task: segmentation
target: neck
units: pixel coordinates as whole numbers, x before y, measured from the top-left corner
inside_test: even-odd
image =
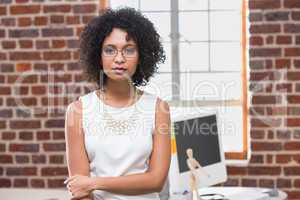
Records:
[[[108,94],[110,95],[108,96],[116,96],[121,98],[124,97],[130,97],[134,96],[135,90],[135,86],[127,81],[122,82],[118,81],[108,80],[104,88],[105,88],[105,93]]]

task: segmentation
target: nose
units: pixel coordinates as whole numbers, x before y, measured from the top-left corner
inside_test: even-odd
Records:
[[[125,59],[122,53],[122,51],[118,51],[116,57],[115,55],[114,61],[117,63],[121,63],[125,62]]]

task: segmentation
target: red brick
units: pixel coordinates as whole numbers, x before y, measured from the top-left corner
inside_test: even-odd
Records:
[[[67,13],[71,11],[71,6],[67,4],[61,4],[59,5],[47,5],[43,6],[43,12],[48,13],[63,13],[63,14]]]
[[[11,185],[11,180],[6,178],[0,178],[0,188],[3,187],[11,187],[12,183]]]
[[[16,42],[14,41],[2,41],[2,44],[1,42],[3,49],[15,49],[16,47]]]
[[[278,178],[276,181],[276,187],[279,188],[288,188],[292,187],[292,182],[291,184],[292,181],[288,179]]]
[[[300,24],[284,24],[284,32],[287,33],[300,33]]]
[[[249,2],[249,8],[252,9],[273,9],[280,8],[281,4],[280,5],[280,0],[252,0],[250,1]]]
[[[35,167],[7,167],[6,170],[6,174],[9,176],[26,176],[37,175],[37,168]]]
[[[19,4],[24,3],[28,3],[30,1],[28,0],[16,0],[16,3],[21,3]]]
[[[0,129],[6,129],[6,121],[0,121]],[[0,149],[1,149],[1,148],[0,147]]]
[[[299,104],[300,102],[300,95],[288,95],[287,98],[288,103],[291,104]]]
[[[282,150],[282,144],[279,142],[252,142],[251,146],[253,151],[277,151]]]
[[[295,20],[300,20],[300,11],[292,11],[292,19]]]
[[[263,38],[259,36],[251,36],[250,39],[250,45],[256,46],[260,46],[263,45]]]
[[[239,179],[236,178],[236,179],[228,177],[225,183],[221,184],[224,186],[238,186],[239,184]]]
[[[13,129],[34,129],[41,128],[41,121],[37,120],[13,120],[8,124],[10,124],[10,128]]]
[[[284,175],[287,176],[299,176],[300,174],[300,167],[296,167],[292,166],[293,167],[284,167],[283,171],[284,169]]]
[[[286,115],[288,112],[288,108],[286,107],[281,107],[275,106],[277,107],[273,106],[272,107],[268,107],[264,108],[266,109],[266,115],[273,115],[271,116],[280,115]]]
[[[13,187],[20,188],[24,188],[28,187],[28,179],[23,179],[25,178],[21,179],[14,179],[13,183]]]
[[[46,168],[42,168],[41,171],[41,175],[44,176],[67,176],[68,174],[68,169],[65,167],[44,167]]]
[[[6,86],[0,86],[0,95],[11,95],[11,88]]]
[[[300,8],[300,2],[297,0],[285,0],[283,1],[284,3],[284,7],[287,8]]]
[[[243,178],[241,184],[243,187],[257,187],[257,180],[253,179]]]
[[[55,151],[65,151],[65,143],[44,143],[43,146],[44,151],[48,151],[46,152],[50,151],[52,152]]]
[[[13,161],[12,155],[0,155],[0,161],[1,165],[5,163],[5,164],[10,163],[11,163],[12,165]]]
[[[300,48],[286,48],[284,52],[285,52],[285,56],[298,56],[296,57],[300,56]]]
[[[63,139],[64,140],[65,139],[65,135],[64,131],[54,131],[53,134],[53,139],[56,140]]]
[[[37,104],[37,99],[33,97],[28,97],[30,98],[7,98],[6,101],[7,106],[22,106],[20,107],[27,106],[36,106]]]
[[[48,52],[43,52],[43,58],[46,60],[69,60],[71,59],[71,55],[70,52],[65,51],[61,52],[56,52],[50,51]]]
[[[281,96],[269,95],[256,95],[254,96],[253,94],[252,99],[252,104],[277,104],[281,103]]]
[[[264,156],[262,155],[251,154],[250,163],[260,164],[264,163]]]
[[[60,119],[62,120],[56,119],[52,119],[54,120],[47,120],[45,123],[45,127],[48,128],[63,128],[64,126],[64,120]]]
[[[286,191],[286,192],[288,196],[289,200],[296,200],[300,199],[300,191],[296,190],[290,190]]]
[[[247,168],[243,167],[239,167],[229,166],[227,168],[227,173],[232,176],[237,175],[246,175],[247,173]]]
[[[293,81],[296,80],[300,80],[300,72],[287,72],[287,80]]]
[[[280,35],[276,37],[276,43],[279,44],[291,44],[292,42],[292,37],[290,36]]]
[[[46,156],[44,155],[32,155],[32,163],[37,164],[45,164],[46,162]]]
[[[289,20],[289,16],[290,12],[284,11],[278,11],[278,10],[274,12],[269,12],[265,14],[265,19],[268,21],[285,21]]]
[[[277,57],[281,56],[281,49],[279,48],[253,48],[251,49],[250,50],[250,57]]]
[[[256,176],[265,175],[280,175],[281,171],[281,167],[279,167],[273,166],[274,167],[267,166],[252,166],[248,167],[248,174],[251,175],[258,175]]]
[[[274,184],[274,180],[270,179],[260,179],[259,182],[259,187],[270,188],[274,188],[275,182]]]
[[[46,93],[46,87],[44,86],[32,86],[31,89],[32,94],[35,95],[45,95]]]
[[[32,179],[31,178],[30,183],[33,188],[44,188],[45,186],[45,181],[42,179]]]
[[[292,86],[294,86],[290,83],[279,83],[281,84],[276,84],[276,91],[282,92],[284,93],[288,93],[292,92]]]
[[[0,9],[0,16],[3,15],[7,15],[7,11],[5,6],[1,6]]]
[[[21,164],[25,163],[29,163],[29,156],[27,155],[16,155],[15,157],[16,163]]]
[[[73,36],[73,28],[45,28],[41,30],[42,32],[42,37],[66,37]]]
[[[276,69],[289,69],[291,66],[291,61],[290,59],[286,59],[280,58],[282,59],[276,59],[275,61],[275,65]]]
[[[31,6],[25,5],[19,5],[15,6],[10,6],[10,13],[14,15],[18,15],[31,14],[36,14],[40,13],[40,5],[29,5]]]
[[[300,44],[300,36],[296,36],[296,44]]]
[[[32,21],[31,18],[27,17],[20,17],[22,18],[18,18],[18,26],[22,27],[31,26],[32,25]]]
[[[88,14],[95,13],[96,15],[97,9],[96,4],[82,4],[78,5],[73,5],[73,12],[76,14],[86,13]]]
[[[48,24],[48,18],[44,16],[38,16],[34,17],[34,25],[37,26],[44,26]]]
[[[65,184],[63,183],[65,179],[48,179],[47,182],[49,188],[61,188],[65,187]]]
[[[19,40],[18,43],[19,41],[20,48],[28,49],[29,48],[33,48],[33,41],[29,40]]]
[[[10,52],[9,55],[9,59],[13,61],[17,61],[32,60],[41,60],[41,56],[40,52],[20,52],[14,51],[16,52]]]
[[[298,150],[300,147],[300,142],[286,142],[284,145],[284,149],[287,150]],[[300,120],[299,121],[300,123]]]
[[[64,40],[52,40],[52,48],[62,48],[66,47],[66,44]]]
[[[275,80],[279,80],[280,78],[280,74],[273,72],[269,71],[265,71],[263,72],[250,72],[250,80],[253,81],[260,81]]]
[[[37,144],[21,144],[11,143],[9,146],[9,150],[12,152],[38,152],[39,150],[39,145]]]
[[[76,24],[80,24],[80,17],[78,16],[66,16],[66,20],[67,24],[72,25]]]
[[[250,26],[250,32],[251,34],[260,33],[279,33],[281,30],[280,24],[255,24]]]
[[[50,16],[50,23],[53,24],[63,24],[64,22],[64,16],[60,15],[54,15]]]
[[[17,63],[16,66],[16,72],[21,72],[30,71],[31,69],[31,64],[29,63]]]
[[[64,162],[64,156],[62,155],[51,155],[50,154],[49,159],[50,164],[63,164]]]
[[[13,132],[7,131],[9,132],[2,132],[2,140],[14,140],[16,138],[16,134],[17,133]]]
[[[291,155],[285,154],[278,154],[280,155],[276,155],[276,163],[281,164],[286,164],[290,162],[291,162],[292,158]]]
[[[48,131],[38,131],[36,134],[37,140],[49,140],[50,138],[50,132]]]
[[[32,132],[22,131],[23,132],[19,132],[19,139],[22,140],[33,140],[33,133]]]

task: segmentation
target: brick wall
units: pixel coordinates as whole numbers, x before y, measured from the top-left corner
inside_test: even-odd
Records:
[[[38,0],[0,0],[0,120],[0,187],[23,187],[44,188],[63,187],[63,181],[67,175],[65,152],[64,127],[64,115],[66,106],[91,86],[82,81],[81,71],[77,62],[78,58],[78,37],[83,26],[100,11],[99,1],[93,0],[50,1]]]
[[[65,157],[64,124],[64,118],[65,106],[91,87],[83,81],[77,64],[78,54],[78,36],[84,24],[99,11],[99,1],[53,1],[31,0],[29,6],[29,0],[0,0],[0,41],[0,61],[0,138],[0,187],[62,187],[62,182],[67,174]],[[253,97],[250,104],[251,138],[252,158],[248,167],[228,167],[229,177],[226,185],[256,186],[281,188],[289,193],[289,199],[300,199],[300,151],[300,43],[300,0],[249,0],[250,28],[250,60],[249,89],[252,93]]]
[[[247,167],[229,167],[230,178],[226,184],[229,185],[234,185],[268,187],[276,187],[280,188],[288,193],[290,199],[300,199],[300,87],[300,0],[249,0],[250,36],[250,50],[249,60],[250,64],[249,85],[249,90],[252,94],[252,98],[250,101],[250,128],[252,156],[250,163]]]

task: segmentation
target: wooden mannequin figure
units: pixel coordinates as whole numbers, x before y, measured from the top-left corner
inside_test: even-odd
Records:
[[[193,150],[190,148],[189,147],[186,151],[186,153],[188,157],[186,161],[188,166],[190,170],[190,177],[189,181],[190,185],[190,188],[192,192],[193,200],[200,200],[199,193],[198,195],[198,190],[199,178],[196,169],[198,168],[202,169],[201,165],[199,163],[193,156]]]

